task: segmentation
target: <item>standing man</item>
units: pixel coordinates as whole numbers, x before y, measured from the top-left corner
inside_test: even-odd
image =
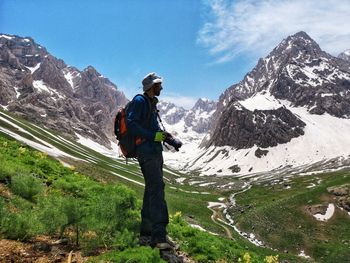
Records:
[[[137,151],[138,161],[145,180],[145,186],[141,216],[141,220],[140,239],[151,235],[151,246],[164,250],[172,249],[173,245],[167,237],[166,227],[169,221],[167,205],[165,199],[163,175],[163,164],[162,147],[161,143],[166,139],[167,133],[161,130],[157,118],[157,112],[156,105],[158,102],[157,96],[159,96],[162,89],[162,78],[153,73],[149,73],[142,81],[144,95],[135,96],[128,112],[127,119],[127,123],[130,133],[134,136],[141,138],[137,147]]]

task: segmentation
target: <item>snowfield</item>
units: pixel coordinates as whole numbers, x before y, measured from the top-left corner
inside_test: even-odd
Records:
[[[265,173],[274,170],[304,171],[315,164],[319,167],[328,162],[337,162],[339,167],[345,161],[350,158],[350,136],[348,136],[350,129],[350,119],[343,119],[334,117],[327,114],[320,115],[310,114],[306,107],[292,107],[289,101],[278,100],[269,93],[260,93],[239,103],[250,111],[259,110],[276,109],[280,107],[285,107],[307,124],[304,129],[305,135],[293,138],[290,142],[273,147],[263,148],[263,150],[268,150],[267,155],[260,158],[255,156],[255,152],[258,148],[257,146],[247,149],[236,149],[230,146],[220,147],[210,147],[207,149],[197,147],[204,136],[190,131],[183,133],[180,126],[172,128],[177,130],[180,138],[184,141],[184,145],[181,149],[179,153],[165,153],[166,164],[176,169],[180,169],[182,172],[197,171],[202,175],[235,175],[238,177],[254,177],[258,173]],[[236,164],[241,170],[235,174],[232,169]]]

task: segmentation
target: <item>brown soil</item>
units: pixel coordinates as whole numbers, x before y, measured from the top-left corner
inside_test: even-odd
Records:
[[[37,238],[31,242],[25,243],[22,242],[4,239],[0,240],[0,262],[3,263],[17,262],[26,263],[37,263],[68,262],[68,258],[72,250],[71,257],[71,263],[80,263],[87,262],[87,258],[83,258],[80,252],[75,250],[72,246],[62,243],[58,242],[58,240],[53,240],[47,237],[42,236]]]

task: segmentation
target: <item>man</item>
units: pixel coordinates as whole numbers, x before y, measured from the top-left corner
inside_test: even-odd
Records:
[[[162,89],[162,78],[153,73],[149,73],[142,81],[144,96],[135,96],[128,112],[127,121],[128,128],[131,134],[141,139],[137,147],[137,151],[138,161],[145,180],[145,186],[141,216],[141,220],[140,239],[151,235],[151,246],[164,250],[172,249],[173,245],[166,235],[166,227],[169,221],[167,205],[165,200],[163,176],[163,165],[162,146],[161,144],[166,138],[168,134],[161,130],[157,118],[157,112],[156,105],[158,101],[157,96],[159,96]]]

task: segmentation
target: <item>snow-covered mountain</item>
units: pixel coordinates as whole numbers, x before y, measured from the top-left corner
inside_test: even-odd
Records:
[[[340,58],[349,62],[350,62],[350,49],[347,50],[343,52],[338,55],[338,58]]]
[[[54,57],[42,46],[38,44],[30,37],[21,37],[12,35],[0,34],[0,105],[4,108],[25,118],[30,121],[55,130],[71,138],[78,139],[83,136],[103,145],[109,147],[114,137],[112,131],[114,114],[120,106],[126,104],[127,100],[123,93],[117,89],[117,86],[97,72],[93,67],[89,66],[82,71],[67,65],[61,60]]]
[[[243,80],[227,89],[220,97],[216,111],[213,115],[214,124],[210,132],[203,141],[201,149],[193,150],[193,159],[187,164],[187,169],[201,171],[202,174],[217,175],[257,176],[256,173],[293,172],[308,171],[320,169],[333,168],[350,165],[350,138],[348,134],[350,130],[350,62],[332,56],[321,50],[317,43],[304,32],[300,32],[285,39],[266,57],[260,60],[255,68],[245,76]]]
[[[211,118],[216,109],[216,102],[210,100],[205,98],[202,98],[197,101],[192,109],[186,111],[184,108],[176,106],[175,104],[163,101],[159,102],[158,106],[159,113],[166,130],[182,141],[183,145],[179,152],[170,151],[165,148],[164,155],[167,164],[175,168],[183,167],[193,156],[193,150],[198,148],[205,135],[209,132],[212,122]]]
[[[285,172],[291,173],[330,169],[350,165],[350,74],[349,52],[345,51],[337,58],[332,56],[321,50],[317,43],[304,32],[300,32],[285,39],[266,57],[260,60],[254,69],[246,75],[242,81],[228,88],[220,97],[218,103],[201,98],[191,110],[186,110],[171,103],[161,102],[158,107],[166,129],[184,143],[180,151],[175,153],[165,150],[166,163],[174,167],[185,170],[198,171],[203,175],[232,175],[238,177],[267,177],[267,173],[271,176]],[[111,82],[100,74],[91,66],[82,71],[67,65],[47,52],[45,48],[35,43],[33,39],[9,35],[0,34],[0,104],[3,108],[25,117],[30,121],[58,131],[81,141],[84,137],[90,142],[95,142],[105,146],[111,146],[113,117],[117,109],[128,101],[122,92]]]

